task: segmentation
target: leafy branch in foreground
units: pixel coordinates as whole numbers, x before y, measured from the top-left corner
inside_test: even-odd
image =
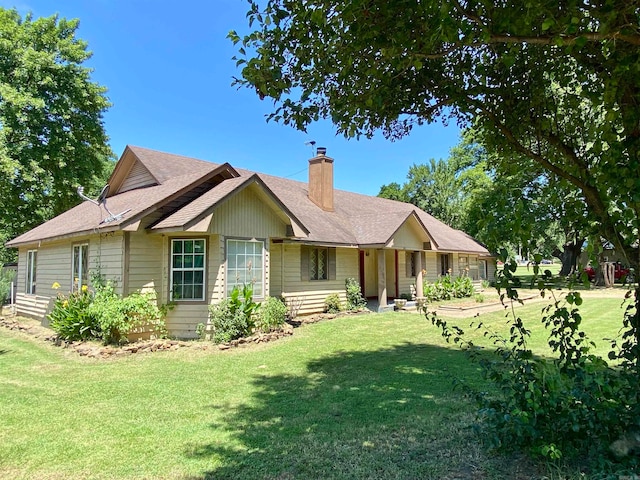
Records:
[[[462,328],[450,324],[432,312],[427,312],[427,317],[447,341],[460,345],[481,368],[483,377],[491,382],[492,390],[478,391],[467,385],[462,385],[479,404],[479,425],[492,447],[504,449],[523,449],[553,461],[563,460],[587,462],[592,469],[601,472],[632,470],[640,465],[637,457],[629,455],[640,443],[631,441],[640,430],[637,380],[634,362],[622,362],[618,365],[610,365],[602,358],[589,352],[594,345],[580,328],[582,318],[578,310],[583,301],[579,292],[571,289],[566,294],[556,295],[550,271],[541,273],[539,267],[534,267],[534,279],[543,297],[548,295],[552,301],[542,309],[542,322],[548,332],[548,345],[558,358],[536,356],[529,347],[530,331],[512,306],[519,300],[514,274],[517,265],[512,260],[498,275],[498,289],[507,310],[506,317],[510,325],[507,338],[480,322],[470,324],[491,341],[492,348],[480,348],[467,338]],[[611,359],[625,359],[629,353],[624,351],[635,348],[631,336],[623,334],[624,343],[609,354]],[[627,309],[626,318],[634,318],[634,311]]]

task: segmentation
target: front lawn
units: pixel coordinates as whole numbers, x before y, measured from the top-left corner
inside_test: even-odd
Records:
[[[437,331],[422,316],[400,313],[339,317],[297,329],[293,337],[268,344],[224,351],[188,349],[105,360],[82,358],[70,352],[0,328],[0,478],[435,478],[533,478],[547,473],[543,466],[535,466],[520,458],[507,458],[487,452],[472,430],[474,406],[450,382],[457,376],[480,385],[478,371],[461,352],[443,342]],[[615,335],[621,320],[620,299],[585,299],[584,312],[587,329],[597,333],[596,338]],[[503,311],[479,317],[496,328],[504,328]],[[542,305],[533,304],[518,308],[520,316],[535,318]],[[534,344],[544,353],[540,339]],[[597,344],[606,352],[604,341]]]

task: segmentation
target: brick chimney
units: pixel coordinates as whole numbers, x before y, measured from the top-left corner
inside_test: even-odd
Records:
[[[313,202],[325,211],[334,211],[333,171],[333,159],[326,156],[326,147],[318,147],[316,156],[309,160],[309,174],[308,197]]]

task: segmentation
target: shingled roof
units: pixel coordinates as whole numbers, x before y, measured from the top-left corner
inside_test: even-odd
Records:
[[[416,222],[431,241],[433,249],[439,251],[454,251],[488,255],[487,249],[467,234],[448,226],[411,204],[334,189],[334,211],[325,211],[309,199],[307,183],[234,168],[228,164],[219,164],[128,145],[110,178],[111,190],[107,201],[110,212],[118,213],[130,209],[122,218],[105,223],[106,211],[87,201],[10,241],[6,246],[16,246],[67,237],[112,230],[134,230],[142,226],[151,230],[177,229],[196,223],[239,189],[253,183],[265,192],[266,197],[289,218],[297,235],[296,240],[306,243],[353,246],[385,246],[399,229],[408,221]],[[134,170],[140,186],[132,185],[129,178]],[[156,220],[144,222],[152,217]]]

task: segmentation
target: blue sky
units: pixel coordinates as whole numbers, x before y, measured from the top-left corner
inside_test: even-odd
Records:
[[[312,149],[304,143],[311,140],[327,148],[327,154],[335,159],[335,187],[375,196],[383,183],[403,182],[410,166],[434,158],[447,158],[450,148],[459,142],[459,130],[454,122],[448,125],[434,124],[416,129],[402,141],[390,142],[380,135],[370,140],[348,140],[336,135],[332,123],[324,121],[311,125],[306,133],[278,124],[266,123],[265,114],[272,112],[272,101],[262,101],[251,91],[231,86],[232,76],[240,74],[231,58],[237,52],[226,36],[232,28],[241,33],[248,31],[246,19],[247,4],[245,0],[176,1],[151,0],[0,0],[0,6],[17,8],[22,15],[31,10],[36,18],[59,13],[62,18],[80,18],[79,37],[87,41],[94,57],[86,64],[94,69],[93,80],[107,87],[112,106],[103,119],[111,146],[118,157],[129,144],[195,157],[219,163],[228,162],[237,167],[307,181],[307,161],[312,155]]]

